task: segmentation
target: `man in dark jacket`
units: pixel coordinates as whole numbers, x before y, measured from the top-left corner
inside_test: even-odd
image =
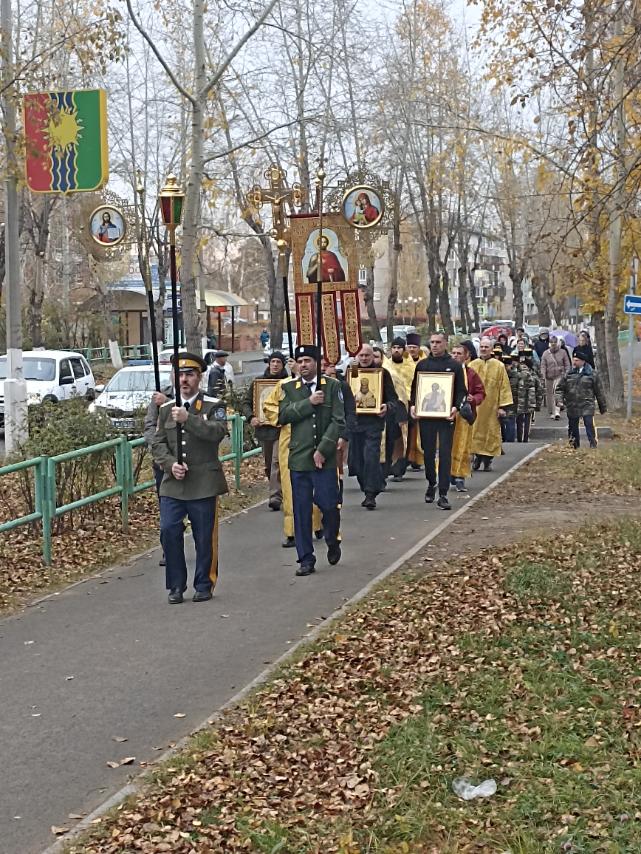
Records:
[[[542,358],[543,354],[549,347],[549,329],[542,326],[539,330],[539,335],[533,344],[533,348],[537,355],[540,361]]]
[[[607,410],[607,404],[602,384],[597,373],[587,362],[589,353],[577,346],[572,355],[573,368],[563,377],[559,381],[556,387],[557,404],[565,406],[568,417],[568,433],[571,446],[577,449],[580,445],[580,435],[579,420],[583,419],[587,437],[591,448],[597,448],[597,441],[594,423],[595,403],[598,404],[600,413],[604,414]]]
[[[341,387],[338,381],[329,377],[321,377],[319,387],[317,383],[317,363],[320,356],[316,347],[302,344],[296,348],[295,356],[301,378],[281,385],[283,396],[279,405],[279,424],[291,424],[291,436],[288,460],[292,489],[295,538],[299,567],[296,574],[304,577],[315,572],[315,558],[312,531],[312,504],[316,504],[321,509],[324,536],[328,547],[327,559],[331,565],[337,564],[341,558],[339,493],[336,465],[337,444],[345,429],[345,418]]]
[[[272,510],[277,511],[281,509],[282,501],[282,494],[278,452],[278,444],[280,428],[259,420],[260,412],[254,412],[254,395],[255,379],[248,386],[242,405],[242,413],[252,426],[256,439],[260,444],[263,452],[265,465],[265,475],[269,482],[270,493],[268,506]],[[268,365],[262,378],[275,381],[286,378],[288,374],[285,368],[286,358],[281,352],[275,351],[269,357]]]
[[[430,345],[430,355],[417,363],[410,398],[410,415],[416,419],[416,401],[418,380],[421,373],[450,373],[454,374],[453,401],[447,401],[447,412],[443,418],[419,418],[419,427],[425,462],[425,470],[428,486],[425,496],[426,503],[434,503],[437,483],[436,464],[436,452],[438,443],[439,462],[438,479],[439,498],[436,505],[443,510],[450,510],[451,506],[447,497],[450,485],[451,457],[456,414],[467,396],[467,390],[462,365],[453,359],[447,351],[447,338],[444,332],[436,332],[431,334]]]
[[[399,400],[391,376],[385,368],[381,368],[382,376],[382,400],[379,414],[358,414],[358,402],[357,405],[355,423],[349,434],[349,474],[357,477],[359,485],[365,496],[361,506],[369,510],[376,510],[376,496],[385,488],[381,460],[381,443],[387,415],[393,413]],[[374,355],[372,345],[364,344],[358,354],[356,363],[351,370],[351,376],[361,368],[370,369],[374,367]]]
[[[214,355],[214,360],[209,370],[207,382],[207,392],[210,396],[221,399],[224,398],[228,383],[228,378],[226,368],[226,363],[229,352],[222,350],[217,350]]]

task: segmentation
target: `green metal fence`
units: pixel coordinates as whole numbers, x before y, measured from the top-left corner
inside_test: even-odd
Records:
[[[134,345],[124,346],[120,348],[121,356],[124,362],[130,359],[152,359],[151,344]],[[97,348],[82,348],[78,351],[82,353],[89,363],[96,364],[110,362],[111,358],[110,352],[108,347],[101,347]]]
[[[120,498],[121,524],[123,532],[127,532],[129,523],[129,501],[131,496],[154,486],[153,479],[136,484],[134,474],[134,451],[145,444],[143,437],[131,440],[124,436],[51,457],[43,456],[0,467],[0,476],[33,469],[34,475],[34,512],[0,524],[0,534],[28,524],[41,522],[42,553],[45,564],[52,564],[52,525],[54,520],[64,514],[115,496]],[[115,457],[115,483],[111,487],[62,505],[57,506],[57,466],[66,462],[99,453],[112,449]],[[242,461],[260,453],[260,447],[244,451],[244,417],[236,413],[227,417],[230,427],[230,452],[220,457],[221,461],[234,460],[234,475],[236,486],[240,486]]]

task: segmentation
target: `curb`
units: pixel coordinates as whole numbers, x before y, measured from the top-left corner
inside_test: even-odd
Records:
[[[252,680],[172,747],[155,760],[153,764],[158,765],[170,759],[188,744],[192,736],[215,723],[226,710],[236,705],[255,689],[268,680],[275,670],[293,656],[302,645],[312,643],[349,609],[363,599],[382,581],[396,571],[453,523],[521,467],[533,459],[550,445],[544,444],[534,449],[460,508],[449,516],[429,534],[424,537],[375,577],[366,585],[288,649]],[[138,791],[143,779],[151,769],[147,768],[132,781],[116,792],[84,818],[67,833],[41,852],[41,854],[63,854],[65,848],[77,837],[89,829],[94,821]]]

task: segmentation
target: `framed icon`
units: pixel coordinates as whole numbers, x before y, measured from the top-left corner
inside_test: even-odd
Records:
[[[125,218],[121,212],[115,207],[108,205],[102,205],[94,210],[90,217],[90,232],[92,237],[95,242],[102,246],[116,246],[124,240],[127,231]]]
[[[373,227],[379,223],[383,216],[385,208],[383,199],[379,191],[368,185],[358,185],[347,190],[343,198],[341,209],[344,218],[352,226],[359,229],[365,229]]]
[[[357,415],[379,415],[382,404],[382,372],[380,368],[366,369],[354,367],[350,371],[349,383],[355,399]]]
[[[417,385],[415,409],[417,418],[434,418],[441,419],[450,417],[453,402],[454,386],[454,373],[448,372],[439,373],[427,372],[417,372]]]
[[[262,423],[268,422],[264,410],[264,404],[266,399],[276,386],[280,380],[260,379],[255,379],[253,386],[253,394],[252,409],[254,416]]]

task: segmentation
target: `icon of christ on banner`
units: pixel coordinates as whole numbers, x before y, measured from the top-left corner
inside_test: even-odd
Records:
[[[358,264],[353,229],[340,214],[328,213],[323,216],[322,229],[318,214],[292,215],[291,220],[291,231],[298,338],[300,344],[314,344],[316,340],[316,299],[318,284],[322,283],[322,313],[321,324],[323,352],[333,365],[341,358],[341,338],[348,353],[353,355],[360,349],[361,339],[358,282]],[[342,322],[342,331],[339,327],[339,316]]]

